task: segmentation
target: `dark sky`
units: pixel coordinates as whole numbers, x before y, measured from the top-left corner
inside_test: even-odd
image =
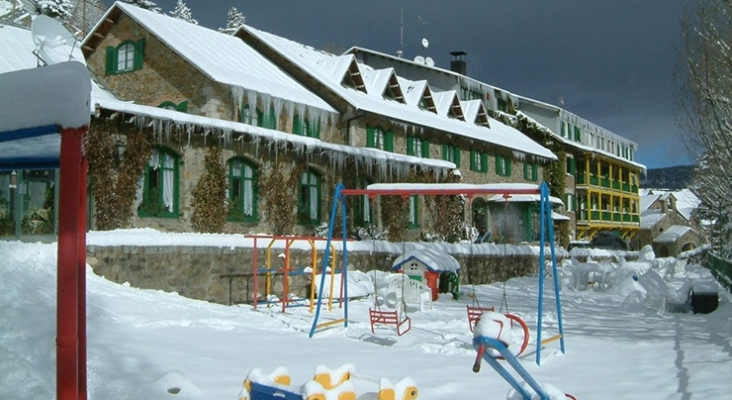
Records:
[[[412,59],[417,55],[433,57],[438,67],[449,69],[450,51],[467,51],[468,75],[481,81],[517,94],[557,105],[563,100],[563,108],[604,128],[639,143],[636,159],[651,169],[693,163],[680,139],[681,132],[674,118],[674,101],[677,91],[674,76],[677,66],[677,49],[680,45],[680,20],[687,0],[516,0],[509,1],[469,0],[448,1],[419,0],[184,0],[201,26],[216,29],[225,25],[229,8],[235,7],[244,14],[247,25],[318,48],[340,53],[353,45],[393,54],[401,47],[401,25],[403,29],[404,57]],[[175,7],[177,0],[156,0],[166,14]],[[422,49],[421,38],[428,38],[429,48]]]

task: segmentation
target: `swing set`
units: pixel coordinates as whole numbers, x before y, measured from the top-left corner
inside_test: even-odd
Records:
[[[381,195],[397,195],[406,198],[412,195],[465,195],[469,198],[475,195],[490,194],[500,194],[506,196],[523,194],[540,195],[540,237],[538,274],[539,278],[538,313],[536,351],[536,363],[540,366],[541,358],[542,338],[543,291],[546,262],[545,245],[550,245],[552,272],[554,283],[559,333],[555,338],[561,342],[561,352],[565,352],[563,328],[555,247],[552,213],[547,182],[543,182],[539,185],[527,184],[489,184],[481,185],[449,183],[445,184],[413,184],[409,183],[389,184],[373,184],[364,189],[346,189],[342,183],[336,186],[328,229],[327,241],[322,262],[324,271],[331,257],[330,250],[338,206],[340,202],[342,241],[343,283],[342,288],[344,295],[344,318],[338,322],[344,322],[344,327],[348,326],[347,268],[348,264],[347,231],[347,215],[346,196],[367,196],[371,199]],[[320,302],[318,302],[315,316],[309,336],[312,338],[318,326]],[[396,322],[390,313],[388,321],[392,324],[405,323],[406,319],[400,321],[397,315]],[[322,294],[325,277],[323,273],[319,287]]]

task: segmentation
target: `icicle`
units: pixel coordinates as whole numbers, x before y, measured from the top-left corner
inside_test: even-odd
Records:
[[[241,110],[242,108],[242,104],[245,91],[243,87],[232,85],[231,87],[231,91],[232,99],[236,108],[236,109]]]

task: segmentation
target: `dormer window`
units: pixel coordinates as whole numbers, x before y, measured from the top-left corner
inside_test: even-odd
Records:
[[[397,79],[396,75],[392,74],[384,90],[383,96],[389,99],[394,100],[401,103],[406,103],[400,86]]]
[[[357,64],[353,61],[349,67],[341,83],[343,86],[352,88],[360,91],[366,93],[366,90],[362,75],[361,74]]]

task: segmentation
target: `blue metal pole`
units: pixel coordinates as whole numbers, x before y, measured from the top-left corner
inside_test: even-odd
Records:
[[[550,400],[549,396],[538,383],[533,378],[510,351],[506,347],[503,343],[496,339],[483,336],[479,336],[473,339],[473,346],[476,350],[481,346],[488,348],[492,348],[498,351],[509,364],[534,391],[540,396],[541,400]],[[487,352],[483,353],[483,359],[492,367],[518,392],[527,400],[531,399],[530,393],[524,388],[520,384],[498,361]]]
[[[553,218],[549,217],[548,225],[551,254],[553,273],[553,279],[555,290],[555,297],[558,319],[558,325],[560,337],[560,346],[562,353],[565,353],[565,341],[563,327],[562,313],[560,297],[560,291],[559,278],[558,274],[556,256],[554,235]],[[549,207],[547,214],[552,215],[551,207]],[[547,192],[547,203],[549,203],[549,195]]]
[[[536,364],[540,366],[541,354],[542,319],[543,317],[543,292],[544,284],[545,244],[546,204],[549,198],[546,196],[547,188],[546,182],[542,182],[540,186],[540,245],[539,266],[538,270],[539,276],[538,305],[537,331],[536,348]]]
[[[314,334],[318,322],[323,296],[323,291],[325,283],[325,278],[327,267],[328,269],[330,254],[330,249],[333,233],[333,229],[336,216],[337,206],[341,196],[341,192],[344,188],[342,183],[339,183],[336,187],[333,202],[332,210],[329,222],[327,238],[321,270],[321,279],[315,317],[308,337],[312,338]]]

